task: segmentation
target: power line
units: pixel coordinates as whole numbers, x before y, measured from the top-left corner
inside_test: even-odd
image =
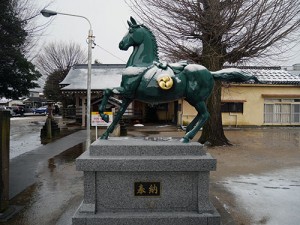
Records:
[[[126,63],[124,60],[110,52],[99,45],[94,42],[93,41],[94,46],[97,46],[98,47],[107,53],[118,59],[124,63]]]

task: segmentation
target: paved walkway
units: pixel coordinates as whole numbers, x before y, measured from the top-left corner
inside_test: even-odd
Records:
[[[48,161],[48,159],[52,158],[62,152],[78,144],[85,142],[86,138],[86,130],[81,130],[74,133],[59,139],[55,141],[37,148],[34,150],[14,158],[10,162],[10,181],[9,185],[10,189],[9,197],[12,198],[36,182],[37,178],[37,170],[40,164],[43,164]]]

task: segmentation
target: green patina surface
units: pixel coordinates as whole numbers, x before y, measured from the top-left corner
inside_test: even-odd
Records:
[[[133,100],[137,100],[152,104],[170,102],[183,98],[197,110],[198,114],[187,127],[185,136],[180,140],[186,143],[190,141],[205,123],[209,117],[205,101],[211,94],[214,84],[214,80],[218,80],[236,82],[243,82],[252,79],[258,82],[257,77],[249,76],[237,70],[223,70],[215,72],[211,72],[201,65],[193,64],[189,64],[185,61],[170,64],[159,61],[157,48],[157,44],[154,34],[145,25],[139,24],[131,17],[128,22],[129,28],[128,32],[123,38],[119,44],[120,50],[127,50],[133,46],[133,51],[127,62],[126,68],[122,76],[121,87],[105,90],[103,100],[99,107],[99,113],[104,120],[108,122],[108,116],[104,114],[106,104],[110,96],[114,94],[120,94],[123,98],[122,104],[112,123],[100,138],[107,139],[109,135],[114,129],[129,105]]]

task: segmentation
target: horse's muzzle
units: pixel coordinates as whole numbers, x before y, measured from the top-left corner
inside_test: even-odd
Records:
[[[122,50],[128,50],[129,47],[125,45],[123,41],[122,40],[119,44],[119,49]]]

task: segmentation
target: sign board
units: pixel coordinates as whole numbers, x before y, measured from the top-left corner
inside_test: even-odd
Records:
[[[160,197],[161,187],[160,182],[135,182],[134,185],[134,194],[135,196],[146,197]]]
[[[112,123],[113,119],[113,113],[111,112],[105,112],[103,113],[109,115],[109,122],[107,123],[100,117],[99,112],[92,112],[91,117],[91,126],[108,126]]]

